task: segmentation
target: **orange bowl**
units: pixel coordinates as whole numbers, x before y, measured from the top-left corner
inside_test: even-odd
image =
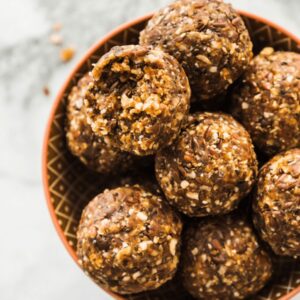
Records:
[[[77,82],[92,66],[98,59],[112,47],[116,45],[131,44],[137,43],[139,33],[145,26],[151,15],[147,15],[125,24],[110,33],[91,47],[85,55],[79,62],[63,84],[54,102],[48,121],[45,133],[42,157],[42,173],[45,195],[49,211],[56,230],[67,250],[77,264],[76,250],[76,232],[82,209],[92,197],[100,192],[105,185],[105,178],[88,170],[75,158],[69,152],[66,145],[64,129],[66,99],[70,90]],[[278,50],[282,50],[300,52],[300,39],[277,25],[267,20],[245,12],[240,12],[250,33],[256,53],[265,46],[271,46]],[[300,292],[300,264],[286,258],[280,258],[275,265],[275,275],[270,283],[257,295],[254,299],[277,299],[286,300]],[[180,283],[175,279],[155,291],[134,295],[121,297],[104,288],[114,299],[171,299],[192,299],[180,287]]]

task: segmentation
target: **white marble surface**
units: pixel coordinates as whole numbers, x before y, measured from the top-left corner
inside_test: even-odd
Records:
[[[0,196],[1,200],[0,219],[0,299],[4,300],[97,299],[111,299],[99,290],[75,265],[63,247],[51,223],[44,199],[41,182],[41,168],[40,164],[42,137],[51,104],[65,77],[90,45],[117,25],[158,8],[169,2],[168,0],[19,0],[0,0],[0,159]],[[237,8],[247,10],[275,21],[300,36],[300,0],[231,0]],[[73,44],[77,50],[76,56],[69,64],[61,64],[58,58],[58,49],[49,43],[48,39],[52,24],[60,21],[63,25],[62,33],[66,44]],[[45,84],[49,85],[51,93],[47,98],[42,92],[42,88]]]

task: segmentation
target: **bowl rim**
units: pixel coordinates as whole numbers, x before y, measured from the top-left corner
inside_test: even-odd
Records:
[[[150,19],[154,13],[150,13],[143,16],[136,18],[135,19],[122,24],[107,34],[92,45],[78,62],[77,62],[59,90],[51,107],[50,113],[49,113],[44,134],[42,150],[42,180],[44,192],[49,213],[53,224],[61,240],[67,251],[74,261],[80,267],[76,253],[71,246],[65,236],[63,231],[58,222],[51,199],[49,188],[48,175],[47,168],[48,146],[51,128],[55,115],[56,111],[63,96],[66,90],[74,76],[85,63],[88,58],[100,47],[113,37],[126,29]],[[266,24],[287,36],[293,40],[300,46],[300,38],[276,23],[258,15],[242,10],[237,10],[240,15],[248,17],[262,23]],[[279,300],[288,300],[300,292],[300,285],[286,295],[280,298]],[[124,298],[114,293],[110,290],[102,286],[101,287],[104,291],[116,300],[124,300]]]

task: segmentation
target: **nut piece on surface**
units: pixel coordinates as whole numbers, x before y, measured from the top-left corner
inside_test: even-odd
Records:
[[[49,40],[50,38],[50,42],[54,45],[61,45],[63,43],[63,39],[61,35],[57,33],[53,33],[52,35],[51,33]]]
[[[265,48],[259,55],[255,57],[251,63],[249,68],[245,73],[240,83],[235,89],[232,96],[231,112],[246,128],[250,134],[254,143],[261,151],[269,156],[272,156],[280,152],[300,146],[300,54],[289,52],[276,52],[271,48]]]
[[[173,56],[179,61],[185,70],[190,82],[192,90],[199,100],[206,101],[224,92],[242,73],[247,67],[252,57],[252,44],[247,30],[242,19],[232,7],[220,0],[179,0],[162,9],[154,15],[140,35],[140,44],[145,45],[152,45],[160,47]]]
[[[93,80],[91,76],[87,73],[79,80],[77,85],[73,87],[68,97],[67,110],[67,114],[66,135],[68,147],[72,154],[78,157],[89,169],[105,174],[129,170],[133,164],[134,158],[129,154],[121,151],[112,146],[109,140],[100,138],[94,134],[88,122],[83,104],[85,93],[89,85]]]
[[[52,30],[55,32],[59,32],[62,28],[63,27],[62,24],[63,23],[57,22],[52,25]]]
[[[264,286],[271,276],[272,272],[272,267],[271,260],[268,255],[259,245],[252,229],[244,220],[240,219],[235,215],[233,216],[227,215],[227,216],[204,219],[199,223],[188,228],[184,240],[185,246],[182,256],[183,260],[182,267],[182,272],[183,284],[193,297],[200,299],[218,299],[222,300],[243,299],[257,292]]]
[[[63,48],[60,52],[60,58],[62,62],[67,62],[69,61],[74,57],[75,53],[75,49],[72,47],[65,47],[67,48]]]
[[[46,84],[43,88],[43,92],[45,96],[49,96],[50,94],[50,90],[48,86]]]
[[[92,126],[92,130],[99,136],[109,138],[119,149],[141,156],[153,154],[162,147],[169,145],[178,136],[183,119],[188,113],[190,101],[190,87],[184,71],[174,58],[158,49],[153,49],[149,47],[129,45],[114,47],[97,62],[92,72],[94,81],[90,86],[86,95],[85,103],[89,120]]]
[[[182,228],[181,221],[174,211],[166,204],[162,198],[147,191],[137,185],[130,187],[122,187],[111,190],[107,190],[93,199],[83,211],[77,235],[78,240],[77,253],[83,268],[95,281],[109,288],[113,291],[122,294],[136,293],[157,288],[174,276],[177,268],[180,252],[180,236]]]
[[[278,255],[283,255],[300,257],[300,149],[293,149],[276,156],[264,165],[259,174],[258,181],[254,196],[253,205],[253,212],[254,223],[261,236],[271,247],[274,252]]]
[[[156,170],[156,177],[167,199],[172,205],[185,214],[197,217],[227,213],[236,208],[240,200],[249,193],[254,183],[257,173],[257,164],[256,155],[249,135],[243,127],[229,115],[218,113],[197,113],[189,117],[179,137],[173,145],[163,149],[157,154],[155,166]]]

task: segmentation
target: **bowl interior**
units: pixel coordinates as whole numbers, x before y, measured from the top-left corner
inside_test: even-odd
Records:
[[[138,43],[138,34],[144,27],[149,17],[145,17],[117,30],[93,48],[78,66],[64,86],[55,103],[45,139],[44,158],[44,176],[45,190],[51,215],[55,225],[64,243],[72,256],[76,261],[76,231],[81,213],[83,208],[91,198],[103,190],[105,182],[110,179],[89,171],[74,157],[70,154],[66,146],[64,127],[65,121],[65,108],[67,96],[70,90],[85,73],[91,69],[92,65],[106,52],[115,45],[130,44]],[[286,50],[300,52],[297,40],[283,30],[274,25],[245,13],[241,13],[248,28],[254,44],[254,49],[256,53],[266,46],[271,46],[278,50]],[[279,299],[296,289],[300,284],[300,263],[286,258],[282,258],[277,261],[275,275],[272,281],[254,299]],[[156,291],[126,297],[122,299],[191,299],[180,287],[180,282],[176,278]]]

